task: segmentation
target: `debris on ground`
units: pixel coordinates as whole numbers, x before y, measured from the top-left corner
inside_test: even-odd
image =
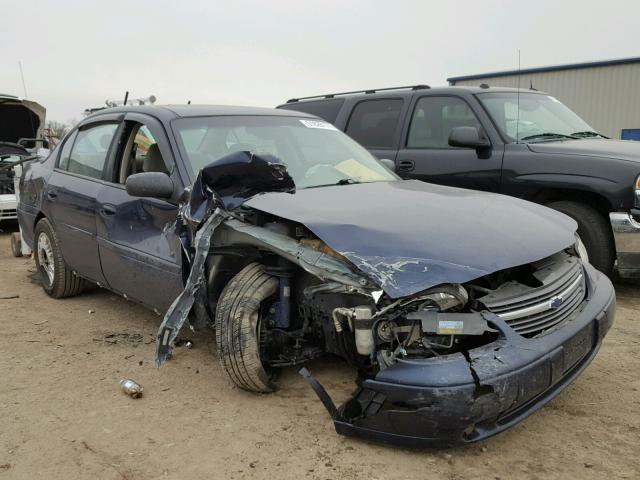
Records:
[[[7,295],[0,295],[0,299],[14,299],[19,298],[19,295],[17,294],[9,294]]]
[[[102,342],[110,344],[127,344],[136,345],[142,343],[144,337],[140,334],[118,333],[110,333],[101,338],[94,338],[93,341],[96,342]]]
[[[129,379],[123,379],[119,382],[123,392],[133,398],[140,398],[143,394],[143,387],[139,384],[133,380]]]
[[[177,338],[174,342],[174,346],[178,347],[183,346],[188,349],[192,349],[194,345],[192,341],[187,339],[181,338]]]

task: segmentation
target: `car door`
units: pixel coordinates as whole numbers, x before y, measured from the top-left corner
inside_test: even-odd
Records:
[[[401,97],[378,97],[374,99],[362,100],[355,104],[344,129],[345,133],[362,145],[377,158],[394,160],[398,147],[401,125],[400,121],[406,109],[405,104],[405,99]]]
[[[117,152],[109,169],[108,178],[99,193],[97,200],[98,215],[97,220],[98,244],[103,272],[110,288],[159,312],[165,312],[183,287],[181,248],[180,240],[173,232],[178,209],[177,197],[182,190],[174,159],[163,128],[157,120],[141,114],[127,114]],[[170,175],[176,187],[176,198],[170,200],[133,197],[126,192],[125,181],[130,174],[160,170]]]
[[[411,116],[404,129],[402,137],[402,145],[396,159],[396,172],[404,178],[413,178],[432,183],[493,192],[499,191],[504,147],[483,111],[473,109],[468,101],[460,96],[439,94],[435,95],[426,94],[413,98]],[[451,147],[448,141],[452,128],[464,126],[477,128],[483,138],[488,139],[492,145],[481,149]]]
[[[104,283],[105,279],[101,269],[96,234],[96,198],[101,188],[103,173],[119,123],[116,116],[104,116],[98,121],[83,125],[66,139],[61,149],[57,164],[47,183],[45,191],[46,213],[54,226],[64,260],[69,267],[81,276],[98,283]]]

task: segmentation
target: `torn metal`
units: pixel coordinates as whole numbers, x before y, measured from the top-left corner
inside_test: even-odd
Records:
[[[268,155],[260,156],[244,151],[228,155],[201,169],[189,192],[188,202],[180,207],[178,216],[174,228],[181,241],[190,269],[183,291],[175,299],[166,313],[159,329],[156,342],[156,366],[160,367],[171,355],[172,345],[193,308],[198,318],[207,317],[205,266],[214,234],[219,225],[225,220],[230,218],[229,210],[237,207],[252,196],[258,193],[271,191],[290,192],[295,191],[295,186],[285,167],[277,158]]]

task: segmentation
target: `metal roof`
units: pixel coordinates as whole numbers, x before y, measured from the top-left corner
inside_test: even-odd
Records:
[[[526,69],[492,72],[481,74],[476,74],[446,78],[451,85],[458,81],[481,79],[493,77],[499,77],[512,76],[522,74],[541,73],[568,70],[581,69],[619,65],[640,63],[640,57],[631,57],[629,58],[617,59],[579,63],[551,66],[531,68]]]

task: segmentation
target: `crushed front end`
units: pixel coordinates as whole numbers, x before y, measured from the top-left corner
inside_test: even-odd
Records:
[[[498,272],[460,286],[436,287],[422,295],[394,302],[373,314],[371,324],[375,348],[371,355],[374,373],[365,376],[351,398],[338,408],[333,408],[326,392],[305,370],[303,375],[320,396],[332,415],[338,433],[396,444],[445,447],[482,440],[516,424],[552,399],[574,380],[593,359],[614,319],[615,295],[610,281],[602,274],[570,253],[561,252],[539,262]]]

